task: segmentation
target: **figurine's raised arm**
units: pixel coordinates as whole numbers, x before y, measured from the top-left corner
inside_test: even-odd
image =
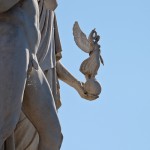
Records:
[[[79,26],[78,22],[75,22],[73,29],[73,31],[74,39],[76,43],[80,49],[87,53],[91,53],[89,52],[93,51],[94,46],[91,40],[87,39],[86,35],[83,33]]]

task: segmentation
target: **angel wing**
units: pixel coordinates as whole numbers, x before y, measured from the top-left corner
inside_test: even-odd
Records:
[[[73,27],[73,31],[74,39],[78,47],[84,51],[84,52],[89,53],[92,51],[93,51],[94,48],[92,43],[88,40],[86,36],[82,31],[79,26],[78,22],[75,22],[74,26]]]

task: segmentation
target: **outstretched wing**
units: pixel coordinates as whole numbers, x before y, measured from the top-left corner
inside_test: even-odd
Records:
[[[84,52],[89,53],[93,50],[92,42],[91,44],[90,42],[87,38],[86,36],[81,30],[79,26],[78,22],[75,22],[74,26],[73,27],[73,31],[74,39],[78,47],[84,51]]]

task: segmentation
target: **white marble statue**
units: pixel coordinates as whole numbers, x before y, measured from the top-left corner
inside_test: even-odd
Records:
[[[103,64],[104,66],[104,62],[103,59],[101,55],[100,45],[98,43],[99,39],[100,41],[100,36],[98,35],[97,34],[96,30],[94,29],[90,32],[88,39],[86,36],[82,31],[79,26],[78,22],[75,22],[74,26],[73,27],[73,31],[74,39],[78,47],[82,50],[87,53],[89,53],[89,58],[83,61],[80,67],[80,71],[85,75],[86,81],[83,86],[85,91],[89,94],[94,95],[99,95],[101,92],[101,87],[99,83],[96,79],[95,77],[97,74],[98,70],[100,66],[100,64]]]
[[[81,97],[90,100],[96,99],[98,95],[89,94],[87,91],[85,92],[84,86],[66,70],[60,62],[61,54],[61,46],[58,31],[56,17],[54,11],[57,6],[57,0],[0,0],[0,74],[1,72],[0,81],[0,150],[59,150],[62,142],[62,136],[61,129],[57,114],[57,110],[61,105],[60,99],[58,78],[77,90]]]

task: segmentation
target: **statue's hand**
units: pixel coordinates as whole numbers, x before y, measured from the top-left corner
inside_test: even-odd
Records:
[[[81,97],[87,100],[90,100],[91,101],[96,99],[100,97],[98,95],[94,95],[90,94],[87,92],[85,90],[83,85],[85,84],[81,82],[78,82],[78,86],[76,88],[77,91]]]

